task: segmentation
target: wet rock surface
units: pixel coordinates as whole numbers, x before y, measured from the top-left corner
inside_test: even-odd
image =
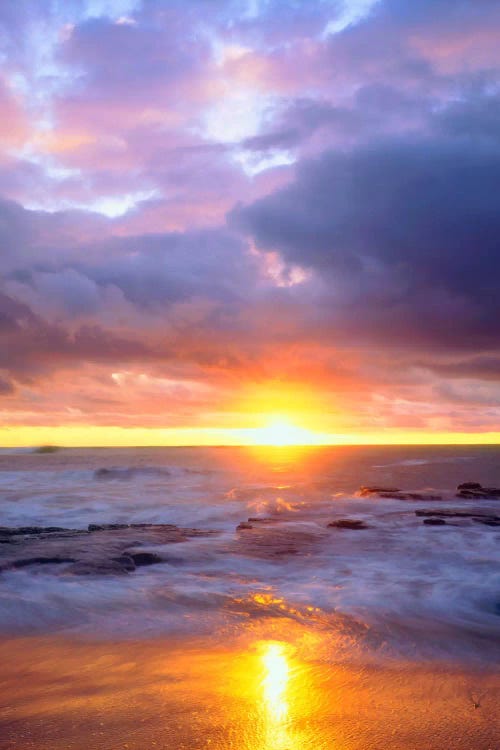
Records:
[[[412,501],[438,501],[443,499],[442,495],[424,492],[405,491],[392,487],[370,486],[371,487],[362,486],[357,493],[362,497],[371,497],[385,499],[390,499]]]
[[[328,523],[328,527],[332,527],[342,529],[357,530],[366,529],[370,527],[364,522],[360,520],[354,519],[339,519]]]
[[[309,555],[316,549],[318,544],[326,535],[326,530],[311,524],[298,522],[278,521],[273,523],[258,524],[254,526],[245,522],[238,527],[244,526],[243,533],[238,535],[236,540],[225,551],[254,558],[278,561],[293,555]]]
[[[431,525],[443,525],[446,519],[468,520],[485,525],[492,526],[500,526],[500,516],[473,509],[468,510],[456,509],[446,509],[442,510],[438,509],[429,510],[425,509],[419,509],[414,512],[416,516],[425,518],[424,523]]]
[[[388,493],[392,494],[402,492],[399,488],[394,487],[372,486],[361,486],[359,490],[359,495],[362,497],[378,496],[382,493]]]
[[[500,488],[492,487],[483,487],[479,482],[466,482],[458,485],[456,495],[459,497],[467,499],[500,499]]]
[[[0,557],[0,572],[33,566],[57,566],[58,575],[126,575],[138,567],[167,562],[166,558],[155,552],[137,549],[144,545],[151,546],[185,542],[194,537],[213,535],[218,532],[176,527],[170,524],[90,524],[87,530],[66,529],[58,527],[0,527]]]

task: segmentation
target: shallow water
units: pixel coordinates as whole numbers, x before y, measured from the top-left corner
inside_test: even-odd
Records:
[[[496,447],[453,447],[292,448],[146,449],[67,449],[49,454],[8,451],[0,453],[0,526],[38,525],[84,528],[90,523],[168,523],[220,532],[215,535],[146,549],[158,552],[166,561],[121,577],[65,575],[63,566],[36,566],[3,572],[0,577],[0,628],[3,633],[60,633],[98,637],[206,636],[221,644],[251,626],[263,639],[271,635],[276,623],[299,625],[318,635],[326,658],[333,653],[336,661],[411,659],[439,659],[490,664],[500,659],[500,529],[457,518],[442,527],[424,526],[414,510],[428,507],[471,509],[500,514],[500,500],[475,502],[454,498],[456,484],[474,479],[487,486],[500,486],[500,450]],[[431,502],[358,497],[357,488],[369,484],[396,486],[406,490],[429,490],[445,499]],[[345,517],[364,521],[370,527],[359,531],[328,528],[328,522]],[[236,531],[237,524],[251,517],[271,519],[248,530]]]
[[[375,667],[332,664],[322,658],[321,638],[306,628],[275,620],[275,639],[262,639],[248,628],[229,643],[215,644],[208,639],[153,640],[101,643],[49,638],[11,639],[0,644],[3,689],[0,693],[1,748],[20,750],[125,750],[174,750],[305,750],[443,750],[491,750],[498,747],[500,730],[497,707],[500,696],[500,680],[493,672],[404,663]]]

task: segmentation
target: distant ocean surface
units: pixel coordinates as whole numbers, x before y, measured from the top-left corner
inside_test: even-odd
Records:
[[[476,523],[467,518],[452,518],[443,526],[426,526],[414,510],[431,508],[471,510],[500,515],[500,499],[474,501],[454,497],[457,484],[475,480],[486,486],[500,486],[500,448],[471,446],[415,447],[62,449],[54,453],[38,454],[24,450],[0,450],[0,526],[53,526],[84,530],[90,524],[162,523],[215,532],[177,543],[139,547],[158,554],[163,561],[123,575],[70,575],[62,565],[34,565],[0,572],[0,631],[5,634],[63,633],[105,638],[200,635],[223,639],[248,628],[261,632],[265,627],[300,623],[319,631],[338,658],[433,658],[492,663],[500,657],[500,528]],[[442,496],[441,501],[403,500],[358,496],[360,485],[381,485]],[[330,522],[345,518],[363,521],[368,528],[357,530],[327,527]],[[254,528],[235,530],[250,518],[266,519],[252,523]]]

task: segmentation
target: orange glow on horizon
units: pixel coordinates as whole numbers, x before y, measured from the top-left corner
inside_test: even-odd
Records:
[[[398,429],[388,429],[375,432],[316,432],[304,430],[303,438],[308,435],[310,439],[280,444],[272,440],[273,431],[267,432],[269,425],[261,428],[227,428],[193,427],[163,428],[106,426],[87,424],[39,426],[15,425],[0,428],[0,447],[33,447],[50,444],[65,447],[108,447],[189,446],[261,446],[270,450],[295,445],[330,445],[334,446],[351,445],[500,445],[500,432],[484,432],[480,433],[409,431]]]

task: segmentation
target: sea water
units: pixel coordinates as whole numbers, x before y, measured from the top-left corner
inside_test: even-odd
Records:
[[[321,643],[339,659],[437,658],[491,663],[500,657],[500,528],[457,518],[435,527],[424,525],[414,510],[428,508],[471,510],[500,515],[500,499],[473,501],[455,498],[458,483],[477,480],[486,486],[500,486],[500,448],[496,447],[395,447],[63,449],[42,455],[28,450],[0,450],[0,526],[58,526],[82,530],[92,523],[159,523],[218,532],[171,545],[147,546],[165,561],[121,576],[64,574],[63,566],[32,566],[0,573],[0,631],[4,634],[65,634],[117,638],[195,635],[223,640],[250,628],[260,633],[280,622],[282,629],[300,624],[321,634]],[[360,485],[381,485],[442,496],[436,502],[359,496]],[[331,528],[327,524],[341,518],[360,520],[368,527],[360,530]],[[247,518],[260,518],[251,529],[236,530]]]

